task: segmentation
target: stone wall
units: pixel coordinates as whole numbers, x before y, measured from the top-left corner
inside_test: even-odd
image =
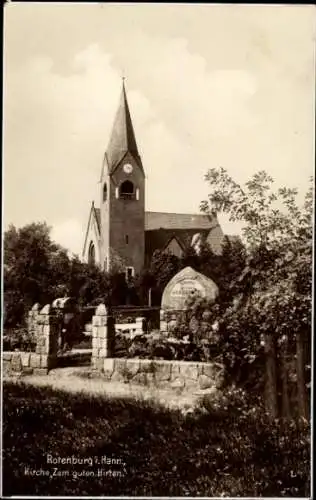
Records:
[[[4,374],[18,373],[27,374],[47,374],[49,370],[56,366],[57,358],[57,351],[58,333],[57,318],[48,303],[39,313],[37,307],[32,309],[29,319],[29,328],[33,328],[36,341],[36,349],[35,353],[17,351],[3,352],[3,368]]]
[[[122,358],[107,358],[103,360],[103,366],[99,365],[99,373],[107,380],[144,385],[159,388],[173,389],[179,392],[211,389],[215,389],[220,387],[223,381],[224,370],[222,365],[215,363],[157,360],[132,359]]]
[[[21,373],[26,375],[37,374],[46,374],[48,371],[47,365],[48,363],[48,356],[31,352],[15,351],[8,351],[3,353],[3,371],[5,375]]]
[[[114,358],[115,346],[115,329],[114,320],[103,303],[96,308],[92,321],[92,348],[91,367],[94,374],[102,376],[106,380],[137,384],[159,388],[174,389],[178,394],[185,391],[212,390],[220,387],[223,381],[224,369],[220,363],[211,363],[180,361],[155,360],[122,358]],[[37,307],[33,308],[29,317],[29,327],[34,329],[34,333],[36,337],[36,349],[35,353],[16,351],[3,353],[3,366],[4,374],[35,374],[44,375],[57,365],[58,335],[58,320],[53,308],[48,303],[40,312]],[[143,318],[138,318],[137,324],[140,332]],[[161,321],[163,325],[164,317],[162,313]]]

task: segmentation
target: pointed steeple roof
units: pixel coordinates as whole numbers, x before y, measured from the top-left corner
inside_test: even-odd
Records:
[[[123,78],[122,90],[118,109],[115,118],[106,154],[109,170],[111,173],[123,158],[127,152],[131,153],[140,166],[142,168],[131,118],[126,95],[124,80]]]

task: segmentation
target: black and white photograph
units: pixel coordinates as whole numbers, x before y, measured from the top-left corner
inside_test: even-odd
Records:
[[[3,63],[3,97],[1,359],[1,492],[2,497],[170,498],[312,498],[313,331],[312,327],[314,223],[316,6],[284,4],[7,2],[4,6]]]

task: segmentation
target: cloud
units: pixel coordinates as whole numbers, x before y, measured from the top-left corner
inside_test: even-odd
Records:
[[[146,209],[168,211],[196,211],[208,188],[202,178],[209,167],[224,166],[239,181],[244,181],[257,170],[266,169],[281,183],[303,186],[311,171],[314,90],[308,71],[310,60],[307,56],[300,60],[298,48],[293,61],[290,56],[291,51],[284,41],[278,42],[278,22],[272,23],[271,33],[250,16],[248,31],[241,18],[235,18],[227,37],[213,20],[212,32],[215,42],[196,34],[190,38],[191,25],[187,27],[188,37],[153,33],[124,24],[124,44],[114,28],[111,37],[90,36],[90,42],[79,43],[60,69],[60,54],[47,51],[50,55],[31,53],[21,62],[10,65],[10,58],[6,60],[5,95],[5,139],[4,144],[5,220],[20,225],[41,218],[54,226],[54,234],[58,241],[77,252],[81,249],[91,201],[99,202],[98,181],[104,152],[106,148],[120,93],[122,66],[127,76],[128,98],[137,139],[147,176]],[[293,41],[301,40],[297,34]]]
[[[79,223],[79,221],[75,219],[70,219],[53,225],[51,236],[53,240],[57,242],[65,248],[67,249],[71,249],[71,253],[72,252],[80,257],[82,252],[83,240],[83,225]]]

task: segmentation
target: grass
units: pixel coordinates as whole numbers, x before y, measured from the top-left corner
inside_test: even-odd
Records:
[[[201,396],[186,392],[175,397],[175,391],[167,388],[155,388],[138,384],[127,383],[116,381],[108,381],[104,379],[98,374],[93,374],[90,367],[91,366],[69,367],[64,368],[59,368],[50,371],[48,375],[32,375],[23,377],[23,382],[37,386],[44,387],[50,387],[61,392],[86,394],[90,396],[110,398],[132,399],[137,402],[146,401],[153,405],[157,404],[166,407],[183,411],[196,406]],[[8,377],[4,380],[12,380],[12,377]]]
[[[55,495],[184,496],[309,496],[309,427],[300,430],[295,424],[284,432],[277,424],[270,424],[249,414],[243,417],[230,409],[209,407],[186,416],[177,410],[171,410],[151,401],[71,393],[47,387],[37,387],[21,383],[5,382],[3,396],[4,403],[3,422],[3,495]],[[85,465],[52,465],[47,463],[48,453],[59,459],[68,457],[87,460]],[[29,469],[48,471],[50,475],[33,477],[28,474]],[[113,465],[102,464],[103,457],[112,457],[120,462]],[[53,468],[64,475],[53,476]],[[103,470],[103,476],[98,475],[98,470]],[[113,471],[118,472],[117,476],[113,478]],[[86,475],[77,475],[84,470]]]

